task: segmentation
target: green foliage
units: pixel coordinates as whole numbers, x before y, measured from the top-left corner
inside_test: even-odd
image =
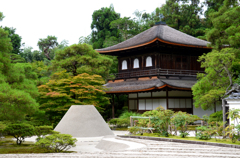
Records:
[[[37,140],[39,140],[43,138],[47,135],[49,134],[53,134],[53,127],[51,126],[36,126],[35,129],[35,133],[38,137]]]
[[[108,122],[113,125],[117,125],[119,127],[120,126],[121,127],[125,127],[130,125],[130,118],[116,118],[112,119]]]
[[[1,139],[1,138],[4,134],[4,129],[6,128],[6,124],[2,122],[0,122],[0,141]]]
[[[192,119],[190,115],[184,112],[178,111],[180,112],[175,113],[171,119],[171,121],[174,125],[174,126],[178,128],[180,127],[180,134],[181,132],[180,136],[183,138],[187,136],[189,134],[185,131],[187,131],[187,126],[188,122],[192,122]]]
[[[235,78],[234,74],[240,72],[234,72],[239,65],[239,56],[240,50],[238,49],[240,45],[239,34],[239,28],[240,30],[239,22],[239,18],[240,8],[238,5],[238,1],[225,0],[223,6],[216,12],[212,12],[209,16],[212,22],[213,28],[209,29],[206,34],[207,40],[211,42],[210,46],[214,48],[211,52],[200,57],[198,60],[202,62],[201,65],[205,70],[206,74],[198,74],[198,82],[192,87],[195,103],[193,104],[197,107],[201,106],[204,109],[210,109],[220,100],[233,84]]]
[[[92,20],[93,20],[91,24],[92,34],[91,42],[93,43],[93,48],[95,49],[99,48],[103,48],[103,44],[107,36],[108,37],[113,37],[111,36],[118,38],[119,36],[118,30],[116,28],[112,28],[110,27],[110,23],[115,20],[120,18],[120,14],[116,13],[113,6],[111,4],[110,7],[104,7],[98,10],[95,10],[92,15]]]
[[[197,131],[196,138],[202,140],[207,140],[211,139],[211,136],[216,132],[214,131],[210,128],[205,126],[200,126],[202,127],[197,127],[198,133]]]
[[[207,54],[202,55],[199,59],[199,61],[202,61],[201,66],[201,67],[205,68],[205,70],[206,74],[198,74],[198,81],[192,88],[193,93],[194,97],[192,98],[196,101],[194,103],[195,107],[197,107],[201,106],[201,108],[205,110],[213,108],[219,102],[222,97],[231,86],[233,82],[233,73],[235,73],[231,71],[232,65],[233,62],[237,60],[236,56],[238,52],[236,49],[230,48],[225,48],[219,51],[215,50]]]
[[[84,43],[85,44],[75,44],[65,48],[65,49],[57,51],[56,54],[55,59],[53,62],[53,66],[57,68],[58,67],[62,68],[66,70],[75,76],[82,73],[87,73],[92,75],[95,74],[100,75],[105,78],[108,77],[109,69],[112,63],[111,59],[105,56],[101,55],[97,52],[89,45]]]
[[[38,42],[37,46],[38,45],[40,50],[43,52],[44,52],[44,54],[47,58],[48,60],[52,60],[53,58],[50,54],[54,48],[58,45],[57,38],[58,37],[52,36],[47,36],[47,38],[41,39],[40,38]]]
[[[131,111],[126,111],[122,113],[119,117],[119,118],[124,119],[130,119],[130,116],[141,116],[141,114]]]
[[[1,89],[0,90],[0,100],[2,108],[0,110],[0,118],[4,120],[17,120],[22,119],[24,118],[26,114],[31,114],[38,110],[38,104],[35,99],[37,98],[38,94],[39,94],[36,86],[34,81],[36,78],[36,74],[32,72],[32,69],[30,64],[16,63],[18,64],[12,64],[11,68],[9,69],[8,76],[5,77],[5,81],[1,83],[0,84]]]
[[[3,13],[1,11],[0,13],[0,21],[2,21],[4,17]]]
[[[236,128],[232,125],[230,125],[226,127],[225,130],[225,136],[227,136],[231,139],[232,143],[235,143],[240,136],[239,136],[237,132],[234,128]]]
[[[45,57],[44,54],[36,50],[32,51],[33,48],[31,47],[25,47],[21,53],[20,52],[21,57],[25,59],[26,62],[30,62],[31,63],[35,61],[43,61]]]
[[[139,133],[141,133],[141,129],[137,127],[130,127],[129,129],[128,127],[128,131],[132,134],[135,135]]]
[[[151,123],[150,123],[152,128],[154,128],[160,132],[160,135],[168,136],[168,127],[170,123],[171,119],[172,115],[173,117],[174,112],[171,110],[167,110],[159,109],[161,110],[156,110],[148,111],[144,113],[143,112],[143,116],[144,116],[154,117],[150,119]]]
[[[57,77],[66,76],[62,79],[53,79],[49,81],[46,85],[39,86],[40,98],[39,102],[41,103],[40,109],[44,110],[50,121],[57,124],[71,105],[94,105],[100,112],[104,109],[100,108],[104,105],[109,104],[109,100],[105,95],[105,88],[103,87],[104,81],[99,75],[90,75],[85,73],[74,76],[69,76],[64,71],[59,73],[55,73]]]
[[[190,0],[166,0],[166,4],[163,5],[160,9],[160,13],[164,16],[162,20],[166,22],[169,26],[188,34],[196,37],[204,35],[204,31],[205,29],[202,23],[201,22],[200,16],[202,13],[203,9],[203,5],[201,5],[199,0],[192,1]]]
[[[240,109],[233,109],[235,108],[231,109],[230,108],[228,118],[230,118],[232,119],[230,120],[235,122],[235,120],[237,124],[239,124],[238,120],[240,117],[240,113],[239,115]]]
[[[206,35],[207,36],[207,40],[211,42],[211,46],[215,48],[216,49],[221,49],[223,45],[229,46],[233,48],[239,48],[240,44],[239,36],[239,32],[240,26],[239,27],[240,21],[240,7],[237,5],[240,4],[236,1],[225,0],[223,6],[217,11],[219,12],[214,12],[210,15],[210,19],[211,19],[213,24],[213,28],[208,31]]]
[[[6,134],[10,135],[17,139],[16,141],[17,145],[21,145],[21,144],[24,140],[26,137],[30,137],[34,135],[35,130],[33,126],[29,124],[23,123],[14,123],[16,124],[11,124],[7,125],[7,126],[4,130],[5,133],[6,131]]]
[[[74,144],[78,141],[77,140],[76,138],[72,138],[72,136],[68,134],[53,134],[51,135],[44,137],[46,138],[40,139],[37,143],[36,141],[36,145],[42,148],[46,148],[46,149],[51,151],[58,152],[69,150],[71,147],[75,147],[76,145]]]
[[[118,118],[114,118],[110,120],[109,123],[109,124],[113,125],[117,125]]]
[[[31,63],[32,68],[35,73],[37,74],[36,85],[39,86],[47,83],[49,80],[52,73],[52,69],[51,71],[50,66],[45,64],[44,61],[35,61]]]
[[[223,121],[223,115],[222,110],[220,111],[216,111],[218,112],[212,113],[209,117],[209,122],[216,122]]]
[[[12,45],[13,49],[11,53],[16,54],[20,54],[21,50],[20,48],[21,46],[21,41],[22,39],[20,35],[19,37],[19,35],[15,33],[16,29],[11,27],[12,28],[6,27],[3,28],[3,29],[8,32],[8,38],[12,39],[11,40]]]
[[[91,37],[92,39],[91,35],[91,34],[85,37],[83,36],[82,35],[79,39],[79,40],[78,44],[82,44],[85,43],[90,45],[94,44],[91,42]]]
[[[130,19],[130,17],[123,17],[125,18],[120,18],[116,20],[115,20],[110,23],[111,29],[114,29],[115,28],[119,30],[121,35],[123,39],[123,41],[124,41],[130,38],[135,35],[134,31],[135,31],[136,24],[135,24],[134,20]]]

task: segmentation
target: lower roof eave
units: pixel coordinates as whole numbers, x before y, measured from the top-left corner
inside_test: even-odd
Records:
[[[191,90],[191,88],[177,87],[166,84],[165,85],[158,87],[152,87],[147,89],[135,90],[121,91],[106,91],[107,94],[114,94],[129,93],[134,93],[141,92],[145,92],[153,90],[159,89],[159,90],[164,88],[167,87],[178,90]]]

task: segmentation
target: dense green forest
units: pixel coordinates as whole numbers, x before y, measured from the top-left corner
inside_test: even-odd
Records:
[[[75,104],[85,105],[90,104],[95,105],[105,119],[111,118],[111,97],[105,94],[103,84],[105,84],[111,73],[117,72],[117,57],[100,55],[95,49],[107,47],[111,46],[126,40],[150,28],[157,22],[164,21],[171,27],[198,38],[210,41],[213,49],[210,53],[203,55],[199,59],[203,68],[205,68],[206,74],[199,74],[197,83],[192,88],[196,107],[201,107],[204,109],[212,108],[232,85],[234,83],[240,83],[239,73],[240,67],[240,48],[240,9],[238,0],[205,0],[203,3],[198,0],[166,0],[166,4],[156,9],[151,13],[147,13],[143,11],[134,10],[134,18],[128,17],[121,17],[120,13],[116,13],[113,6],[102,8],[93,12],[91,27],[92,33],[86,37],[79,37],[79,43],[69,46],[66,40],[59,42],[55,36],[49,36],[39,40],[37,44],[39,49],[34,51],[32,47],[24,47],[21,36],[15,33],[16,28],[0,27],[0,120],[5,121],[28,121],[35,125],[56,125],[71,105]],[[126,97],[122,96],[117,96],[115,101],[116,105],[116,116],[120,115],[126,108],[124,105],[126,101]],[[4,19],[4,13],[0,13],[0,21]]]

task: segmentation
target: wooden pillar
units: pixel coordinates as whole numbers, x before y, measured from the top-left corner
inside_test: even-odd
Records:
[[[112,96],[113,103],[112,101],[112,118],[115,118],[114,113],[114,105],[115,103],[114,98],[114,93]]]
[[[144,56],[142,56],[142,71],[144,67]]]
[[[139,103],[138,92],[137,95],[137,113],[139,110]]]
[[[133,67],[131,63],[131,58],[129,58],[129,68],[127,69],[132,70]]]
[[[158,57],[156,53],[155,55],[155,68],[157,68],[157,57]]]
[[[222,99],[222,103],[223,117],[223,122],[226,122],[226,112],[225,101],[226,100]],[[224,128],[227,126],[224,124],[223,127]]]
[[[169,106],[168,103],[168,87],[166,87],[166,96],[167,108],[167,110]]]

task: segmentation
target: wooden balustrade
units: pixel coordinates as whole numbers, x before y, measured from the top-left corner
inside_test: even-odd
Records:
[[[115,77],[115,79],[124,79],[133,78],[144,77],[159,76],[163,76],[170,77],[168,76],[185,77],[192,77],[196,78],[198,72],[199,73],[204,73],[204,71],[191,70],[187,70],[171,69],[167,69],[155,68],[157,69],[142,70],[134,71],[122,72],[113,74]]]

